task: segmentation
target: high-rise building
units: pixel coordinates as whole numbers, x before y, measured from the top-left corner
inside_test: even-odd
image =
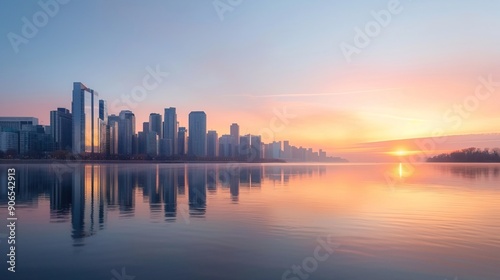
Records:
[[[213,130],[211,130],[207,132],[207,156],[210,157],[217,157],[219,153],[219,141],[217,132]]]
[[[262,150],[261,140],[261,136],[259,135],[252,135],[251,138],[251,156],[250,160],[253,161],[255,161],[261,159],[263,155]]]
[[[149,117],[149,131],[147,132],[154,132],[157,134],[158,138],[162,138],[162,116],[159,114],[155,113],[151,113]]]
[[[233,157],[237,157],[238,155],[239,148],[238,147],[240,143],[240,137],[239,126],[237,123],[233,123],[230,127],[230,134],[232,139],[231,144],[232,148],[231,155]]]
[[[172,107],[169,108],[165,108],[164,113],[164,124],[163,137],[166,141],[165,142],[168,147],[165,147],[166,155],[169,156],[178,154],[178,146],[177,142],[178,134],[178,128],[177,130],[178,124],[177,119],[176,108]]]
[[[108,117],[108,123],[109,131],[108,135],[109,143],[109,153],[113,155],[119,154],[118,153],[118,131],[119,127],[120,117],[113,114]]]
[[[108,118],[107,102],[106,101],[101,99],[100,101],[99,99],[99,118],[105,122],[106,124],[108,120]]]
[[[261,136],[247,134],[249,135],[241,136],[240,135],[239,153],[239,157],[248,161],[257,161],[263,157],[262,149]]]
[[[225,157],[223,158],[231,157],[232,155],[232,145],[233,139],[231,135],[222,135],[219,139],[219,157]]]
[[[100,147],[101,153],[104,153],[109,154],[110,145],[109,140],[109,136],[108,117],[107,102],[104,100],[99,100],[99,108],[100,130]]]
[[[65,150],[72,151],[72,115],[68,109],[62,108],[56,108],[58,109],[50,112],[50,133],[53,139],[54,143],[54,148],[57,150]]]
[[[102,121],[99,117],[99,110],[98,93],[79,82],[73,83],[72,102],[73,128],[72,130],[73,134],[73,153],[100,153],[100,129]]]
[[[178,153],[179,155],[183,155],[187,154],[187,129],[184,127],[179,127],[178,132]]]
[[[150,156],[157,156],[158,154],[158,148],[159,140],[160,140],[158,135],[157,132],[153,131],[150,131],[150,132],[146,134],[146,153]]]
[[[250,156],[251,152],[251,148],[250,144],[251,142],[251,138],[249,134],[248,135],[240,136],[238,150],[238,155],[243,158],[247,160]]]
[[[281,158],[281,141],[278,142],[274,141],[273,142],[269,144],[270,150],[270,158],[274,159],[278,159]]]
[[[287,160],[293,159],[292,158],[292,151],[291,147],[289,143],[289,141],[284,141],[283,150],[283,158]]]
[[[142,131],[140,132],[138,132],[138,154],[147,154],[147,133],[146,133]]]
[[[135,133],[135,115],[131,111],[127,110],[122,110],[119,115],[120,119],[118,127],[118,153],[122,155],[132,155],[134,151],[134,145],[133,140]]]
[[[201,111],[194,111],[189,114],[189,131],[188,150],[188,154],[194,156],[203,157],[207,155],[206,130],[207,121],[205,112]]]

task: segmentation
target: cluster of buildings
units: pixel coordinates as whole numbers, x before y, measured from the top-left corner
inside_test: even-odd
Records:
[[[131,158],[145,157],[152,158],[179,158],[183,157],[233,159],[252,161],[259,161],[265,159],[279,159],[289,161],[331,161],[337,158],[326,157],[326,152],[320,150],[316,152],[309,148],[291,146],[288,141],[263,144],[260,135],[240,135],[239,125],[235,123],[230,125],[230,134],[220,135],[214,130],[207,130],[207,114],[202,111],[194,111],[189,114],[188,127],[180,126],[177,120],[176,107],[165,108],[163,114],[151,113],[148,122],[142,123],[142,130],[137,129],[134,112],[124,109],[117,115],[108,115],[106,100],[99,99],[98,93],[79,82],[74,82],[73,87],[71,111],[63,107],[50,112],[50,126],[38,125],[38,119],[33,117],[0,117],[0,152],[29,156],[56,151],[67,151],[77,155],[93,155],[116,156]]]

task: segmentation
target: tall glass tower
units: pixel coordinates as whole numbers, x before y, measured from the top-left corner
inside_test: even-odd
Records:
[[[79,82],[73,82],[72,103],[73,127],[72,131],[73,137],[73,153],[79,154],[80,153],[100,153],[100,128],[102,120],[99,117],[99,106],[98,93]]]
[[[166,155],[170,156],[171,155],[178,155],[178,124],[177,119],[176,108],[171,107],[169,108],[165,108],[164,113],[164,124],[163,137],[165,145],[167,145],[166,150]]]

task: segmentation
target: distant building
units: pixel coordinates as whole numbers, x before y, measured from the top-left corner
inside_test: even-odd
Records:
[[[44,152],[48,152],[53,151],[54,144],[51,135],[46,133],[44,126],[40,125],[24,125],[22,129],[19,133],[19,153],[23,155],[29,155],[27,154],[35,155],[40,154]]]
[[[38,125],[38,119],[33,117],[0,117],[0,131],[20,131],[24,125]]]
[[[134,152],[134,141],[133,141],[135,133],[135,115],[131,111],[127,110],[122,110],[119,115],[120,119],[118,127],[118,153],[122,155],[132,155]]]
[[[256,161],[260,160],[263,156],[261,136],[247,134],[249,135],[240,136],[239,145],[239,158],[249,161]]]
[[[150,156],[157,156],[158,154],[158,148],[159,140],[160,140],[158,135],[157,132],[153,131],[150,131],[150,132],[146,134],[146,153]]]
[[[104,100],[99,100],[99,108],[100,130],[100,149],[101,153],[109,154],[110,147],[109,136],[108,117],[107,102]]]
[[[15,152],[15,154],[19,154],[19,133],[17,132],[9,131],[11,132],[5,131],[0,131],[0,151],[4,152],[11,151]]]
[[[58,109],[50,112],[50,133],[53,139],[54,143],[54,148],[57,150],[65,150],[72,151],[72,115],[68,109],[62,108],[56,108]]]
[[[147,154],[147,133],[146,133],[142,131],[140,132],[138,132],[138,154]]]
[[[278,142],[274,141],[273,142],[269,144],[270,150],[270,158],[275,159],[280,159],[281,157],[281,141]]]
[[[292,159],[292,151],[291,147],[289,143],[289,141],[284,141],[283,150],[283,157],[285,160],[289,160]]]
[[[187,154],[187,129],[184,127],[179,127],[178,132],[178,153],[179,155],[183,155]]]
[[[142,131],[145,133],[149,133],[150,129],[149,130],[150,124],[149,122],[143,122],[143,126],[141,127],[143,127]]]
[[[80,153],[100,153],[100,129],[102,121],[99,117],[99,110],[98,93],[79,82],[75,82],[73,85],[72,100],[73,130],[73,153],[79,154]]]
[[[38,125],[38,119],[31,117],[0,117],[0,132],[4,132],[0,141],[0,149],[3,151],[15,151],[16,153],[25,155],[29,153],[42,154],[40,153],[53,151],[54,147],[54,142],[50,132],[45,130],[45,126],[41,125]]]
[[[189,114],[189,132],[188,149],[188,153],[193,156],[204,157],[207,155],[206,128],[207,121],[205,112],[201,111],[194,111]]]
[[[158,138],[162,138],[162,116],[159,114],[155,113],[151,113],[149,117],[149,128],[148,132],[154,132],[157,134]],[[147,131],[142,130],[145,132]]]
[[[118,153],[118,131],[119,127],[120,117],[115,115],[110,115],[108,118],[108,126],[109,130],[108,134],[109,150],[109,154],[113,155],[117,155]]]
[[[261,136],[259,135],[253,135],[249,138],[251,138],[251,156],[250,160],[253,161],[261,159],[263,157],[261,141]]]
[[[246,159],[250,158],[251,152],[251,148],[250,144],[251,142],[251,138],[249,134],[248,135],[240,136],[239,140],[238,153],[241,158]]]
[[[233,139],[231,135],[222,135],[219,139],[219,157],[222,157],[227,158],[232,156],[232,145]]]
[[[237,157],[238,155],[238,148],[240,141],[240,135],[239,126],[237,123],[233,123],[230,127],[230,133],[232,141],[231,142],[232,149],[231,154],[232,157]]]
[[[213,130],[211,130],[207,132],[207,156],[210,157],[217,157],[219,153],[219,141],[217,132]]]
[[[165,108],[164,113],[164,124],[163,138],[167,140],[165,141],[166,145],[166,155],[169,156],[178,154],[178,146],[177,142],[178,134],[178,124],[177,119],[176,108],[171,107],[169,108]]]

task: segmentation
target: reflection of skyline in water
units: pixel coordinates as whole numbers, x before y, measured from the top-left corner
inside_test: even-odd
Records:
[[[327,171],[325,166],[291,166],[256,165],[242,166],[237,164],[221,165],[210,164],[206,165],[117,165],[84,164],[72,166],[64,173],[54,171],[50,165],[27,165],[16,167],[18,185],[16,199],[17,204],[37,209],[39,200],[50,200],[50,222],[55,223],[71,222],[72,227],[71,236],[74,241],[74,246],[83,246],[85,238],[92,236],[105,228],[108,212],[117,212],[121,218],[130,218],[134,216],[137,191],[142,195],[142,203],[147,203],[152,217],[156,218],[164,215],[165,222],[172,222],[182,218],[184,205],[179,205],[177,201],[178,197],[187,198],[186,214],[193,218],[204,218],[208,208],[207,197],[219,189],[230,193],[229,203],[238,203],[241,188],[259,188],[264,180],[286,184],[291,177],[315,174],[322,175]],[[7,205],[7,192],[3,188],[0,192],[0,205]],[[0,179],[6,181],[5,174],[1,174]]]

